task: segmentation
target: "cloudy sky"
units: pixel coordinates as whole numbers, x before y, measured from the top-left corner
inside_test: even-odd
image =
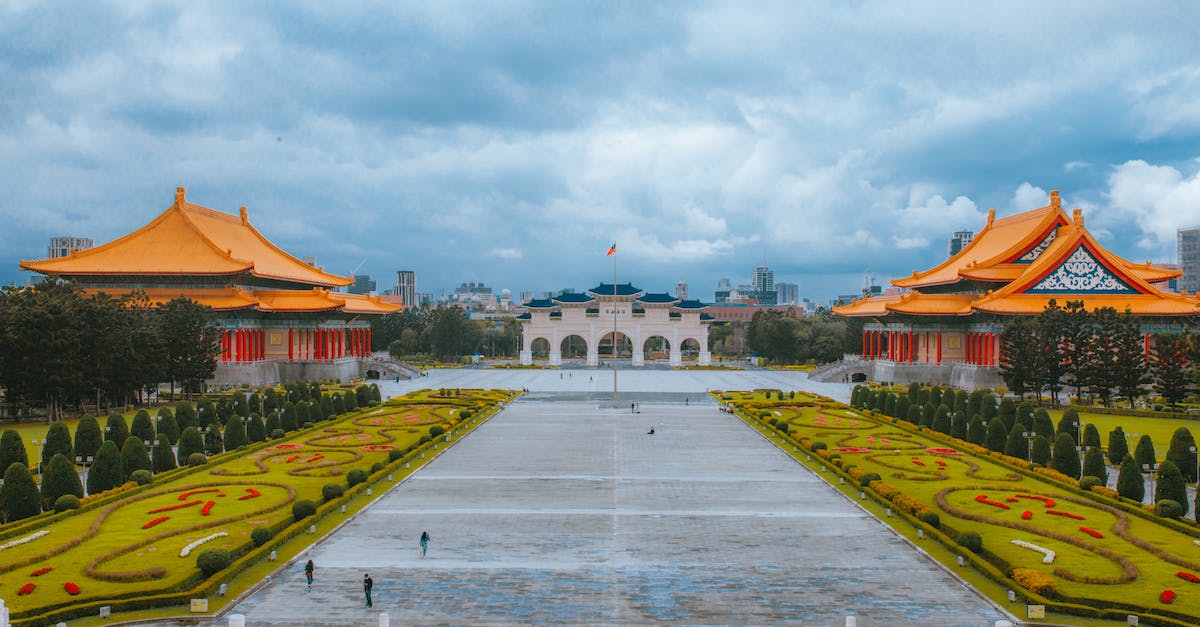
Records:
[[[345,6],[339,2],[0,2],[0,259],[0,283],[24,282],[17,260],[44,257],[49,236],[74,235],[109,241],[146,223],[170,205],[176,185],[185,185],[191,201],[234,213],[244,204],[257,228],[296,256],[315,256],[328,271],[372,274],[386,290],[400,268],[417,271],[419,291],[441,292],[471,280],[514,292],[590,287],[613,276],[607,247],[617,241],[619,280],[660,292],[687,280],[692,296],[710,300],[719,277],[744,283],[764,257],[778,280],[800,283],[800,295],[822,300],[859,289],[868,270],[884,281],[942,261],[952,230],[981,228],[990,206],[1001,216],[1044,205],[1048,190],[1057,189],[1109,248],[1134,261],[1173,262],[1177,227],[1200,223],[1200,14],[1195,3],[1015,2],[980,3],[716,2],[393,2]]]

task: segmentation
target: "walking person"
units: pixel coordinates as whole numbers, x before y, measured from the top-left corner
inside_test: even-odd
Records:
[[[423,531],[421,535],[419,540],[420,550],[420,559],[425,559],[430,538],[430,537],[427,531]]]
[[[373,580],[368,574],[364,574],[363,585],[363,589],[365,597],[365,605],[369,608],[373,606],[372,599]]]
[[[311,586],[313,582],[314,563],[310,558],[305,565],[305,572],[307,583],[307,590],[311,592]]]

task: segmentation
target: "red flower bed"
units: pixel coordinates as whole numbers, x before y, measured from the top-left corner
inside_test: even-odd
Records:
[[[1007,502],[1014,503],[1019,502],[1019,499],[1018,499],[1014,497],[1008,497],[1004,500]]]
[[[1086,518],[1081,515],[1063,511],[1055,510],[1047,510],[1046,513],[1052,515],[1060,516],[1070,518],[1076,520],[1083,520]]]
[[[368,452],[383,452],[395,450],[396,446],[389,444],[375,444],[373,445],[365,445],[360,447],[360,450]]]
[[[921,466],[925,466],[926,464],[920,460],[915,458],[911,460],[913,464]]]
[[[1081,526],[1079,529],[1081,531],[1096,538],[1104,538],[1103,534],[1093,529],[1086,527]]]
[[[1017,494],[1017,498],[1022,498],[1035,500],[1042,501],[1046,507],[1051,508],[1055,506],[1056,502],[1051,498],[1037,495],[1027,494]]]
[[[210,515],[211,510],[215,503],[214,501],[210,500],[205,503],[205,504],[200,511],[201,515],[206,516]]]
[[[1021,518],[1024,520],[1029,520],[1032,518],[1033,514],[1031,511],[1027,510],[1021,514]]]
[[[1165,604],[1172,604],[1176,597],[1176,593],[1172,590],[1167,589],[1160,594],[1159,601]]]
[[[961,455],[961,452],[955,449],[947,447],[931,447],[926,449],[926,451],[933,454],[946,455]]]
[[[274,448],[278,450],[291,450],[303,448],[304,445],[299,443],[284,443],[275,446]]]
[[[36,585],[32,583],[27,583],[18,590],[18,595],[21,596],[27,595],[34,591]]]
[[[147,514],[155,514],[167,511],[171,511],[187,507],[194,506],[201,503],[201,500],[193,500],[188,502],[156,508],[148,511]]]
[[[1190,572],[1184,571],[1180,571],[1176,573],[1177,577],[1183,579],[1192,583],[1200,583],[1200,577]]]
[[[238,500],[246,500],[256,498],[261,496],[261,492],[253,488],[248,487],[246,490],[247,494],[242,496],[238,497]]]
[[[65,582],[64,587],[65,591],[72,596],[80,594],[80,587],[73,582]]]
[[[318,454],[313,456],[306,460],[306,463],[310,463],[324,459],[326,457],[322,454]]]
[[[40,576],[50,572],[54,569],[50,567],[44,567],[39,569],[38,569],[31,573],[31,576]]]
[[[292,463],[301,456],[297,455],[293,455],[291,456],[290,456],[286,459],[286,463]]]
[[[843,453],[868,453],[872,451],[872,449],[863,447],[839,447],[837,448],[831,449],[836,452]]]
[[[982,504],[989,505],[1002,509],[1007,510],[1011,507],[1005,503],[993,501],[989,500],[986,495],[980,494],[975,497],[975,501]]]
[[[161,516],[150,521],[146,523],[142,526],[142,529],[148,529],[165,521],[171,518],[168,516]]]
[[[178,500],[184,501],[194,494],[209,493],[219,492],[221,490],[218,488],[204,488],[200,489],[190,490],[179,495]]]

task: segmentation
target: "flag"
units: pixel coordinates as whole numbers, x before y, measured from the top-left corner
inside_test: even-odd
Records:
[[[614,242],[608,251],[607,250],[606,256],[610,256],[616,253],[616,245]]]

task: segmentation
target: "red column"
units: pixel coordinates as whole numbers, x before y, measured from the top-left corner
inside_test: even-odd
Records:
[[[266,358],[267,338],[266,329],[259,329],[260,341],[260,352],[259,356],[260,360],[265,360]]]
[[[345,357],[345,329],[338,329],[337,334],[338,348],[338,357]]]
[[[316,329],[317,337],[317,360],[324,360],[326,356],[326,331],[321,328]]]
[[[988,333],[987,363],[988,366],[995,366],[996,364],[995,356],[996,350],[996,335],[994,331]]]
[[[935,363],[940,365],[942,358],[942,333],[939,329],[936,333],[936,359]]]
[[[294,360],[293,328],[288,328],[288,358],[289,362]]]
[[[239,328],[236,331],[236,339],[235,339],[237,355],[235,357],[235,361],[239,363],[244,360],[244,353],[243,342],[244,336],[243,329]]]

